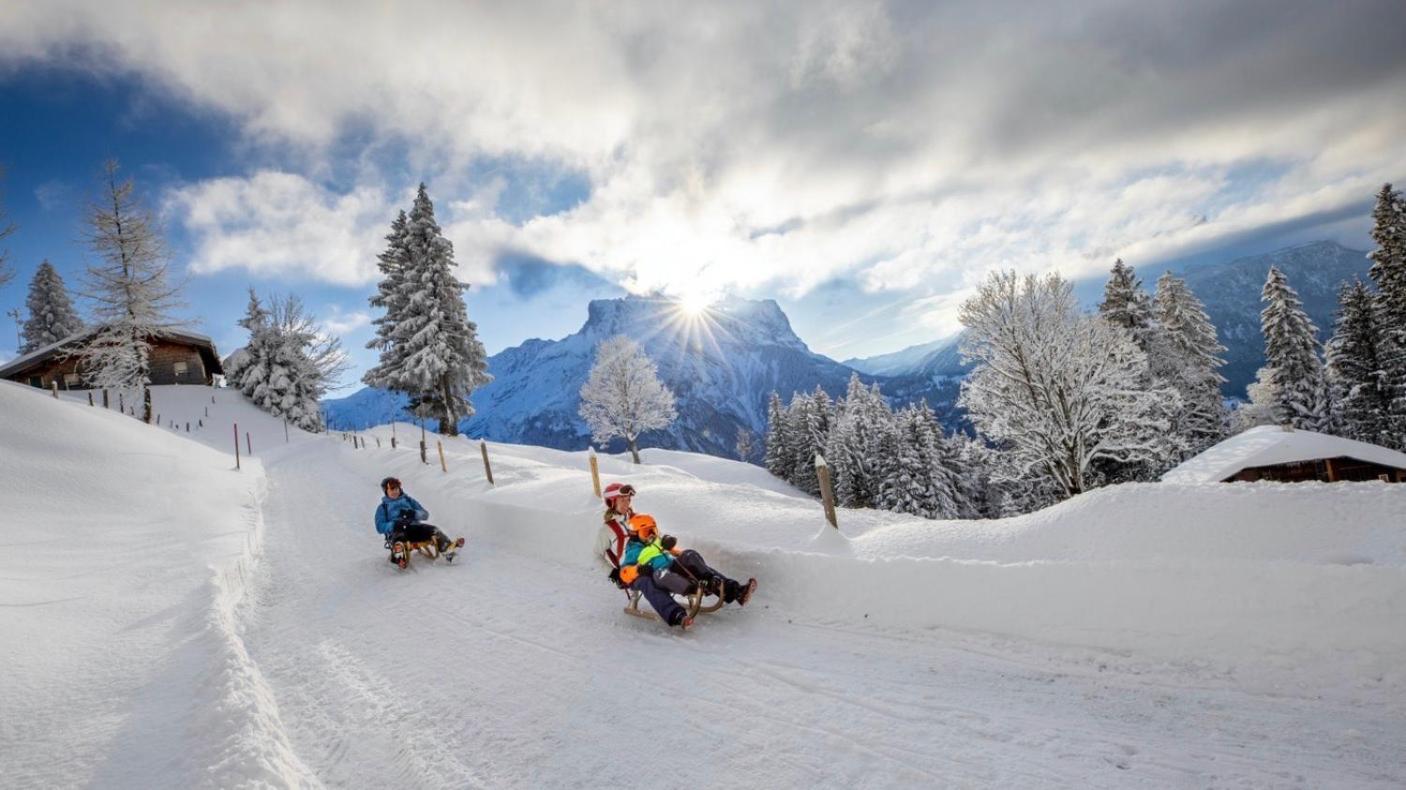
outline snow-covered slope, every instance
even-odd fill
[[[1401,786],[1406,776],[1399,740],[1406,718],[1406,545],[1392,516],[1406,511],[1406,485],[1147,485],[1107,488],[1026,517],[990,522],[933,522],[885,512],[841,510],[842,535],[825,525],[818,504],[749,465],[682,452],[647,450],[643,466],[602,455],[603,475],[638,487],[637,506],[729,574],[762,579],[754,603],[707,616],[687,635],[621,614],[622,597],[589,556],[600,508],[591,492],[586,453],[489,442],[496,486],[486,483],[476,441],[443,440],[447,472],[414,451],[414,426],[368,430],[366,450],[335,436],[282,435],[282,426],[215,392],[207,429],[189,435],[220,448],[235,419],[251,433],[256,466],[267,474],[252,530],[222,509],[184,516],[193,493],[240,513],[242,488],[221,495],[233,458],[186,442],[185,418],[203,419],[209,389],[159,387],[154,401],[180,434],[15,386],[0,407],[31,427],[0,423],[5,470],[34,469],[24,482],[49,485],[50,500],[110,504],[87,534],[112,541],[93,553],[47,551],[39,573],[3,554],[4,603],[43,604],[0,608],[0,658],[31,657],[0,675],[2,698],[24,700],[20,718],[0,717],[0,774],[23,785],[184,786],[290,785],[459,787],[640,786]],[[441,527],[470,539],[460,562],[389,567],[371,523],[381,476],[395,473]],[[178,505],[153,533],[142,477],[95,489],[50,481],[66,468],[94,476],[117,460],[134,470],[148,463]],[[71,689],[51,666],[41,626],[92,662],[110,638],[114,663]],[[663,773],[642,772],[628,752],[643,726],[686,753]],[[95,734],[70,763],[32,757],[29,752]],[[2,503],[33,520],[49,512],[8,490]],[[186,542],[227,539],[235,546],[211,555]],[[16,598],[38,579],[51,581],[44,597]],[[141,452],[119,455],[117,438]]]

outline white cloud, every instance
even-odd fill
[[[997,266],[1081,274],[1105,269],[1115,254],[1137,263],[1209,246],[1219,239],[1364,201],[1406,163],[1406,112],[1398,88],[1406,77],[1406,18],[1392,0],[1343,6],[1306,0],[1160,5],[829,2],[601,5],[328,2],[222,8],[218,26],[200,4],[145,3],[113,15],[108,4],[75,0],[10,8],[0,21],[0,58],[21,63],[79,57],[89,68],[133,70],[191,102],[237,118],[253,143],[303,151],[307,169],[192,184],[172,196],[172,212],[197,239],[197,271],[241,267],[351,284],[369,282],[385,228],[409,185],[374,174],[346,193],[331,192],[311,179],[347,130],[411,150],[409,171],[426,173],[468,280],[490,282],[493,258],[504,246],[584,266],[637,290],[774,289],[797,295],[834,276],[855,277],[869,289],[961,292]],[[467,163],[487,155],[583,172],[591,181],[590,199],[569,211],[515,226],[496,216],[492,182],[475,194],[458,190]],[[937,326],[951,325],[951,299],[934,301]]]
[[[337,336],[343,335],[366,326],[370,325],[372,318],[370,314],[364,311],[356,311],[346,312],[333,305],[332,315],[322,320],[321,324],[330,335]]]

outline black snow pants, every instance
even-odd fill
[[[696,550],[683,550],[665,570],[656,571],[654,575],[655,584],[671,593],[683,595],[691,593],[696,586],[702,586],[705,590],[716,591],[722,595],[725,603],[734,602],[744,585],[725,576],[708,565]]]

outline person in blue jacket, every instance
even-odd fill
[[[452,557],[456,550],[464,545],[464,539],[451,540],[435,526],[423,522],[429,515],[427,510],[416,500],[404,492],[400,481],[394,477],[387,477],[380,482],[384,496],[375,513],[376,528],[393,550],[389,562],[403,565],[407,558],[403,544],[434,541],[440,554]]]

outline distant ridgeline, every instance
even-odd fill
[[[669,430],[642,436],[641,444],[735,458],[738,428],[753,432],[758,447],[765,431],[767,398],[774,389],[788,402],[792,393],[821,387],[834,398],[843,394],[851,372],[857,369],[865,382],[877,382],[894,407],[925,399],[950,431],[962,421],[954,405],[964,371],[956,337],[877,357],[839,362],[809,350],[776,302],[731,299],[713,306],[704,318],[687,319],[674,302],[632,297],[591,301],[587,320],[578,332],[560,340],[533,339],[488,358],[493,381],[471,396],[477,413],[459,426],[470,436],[563,449],[581,449],[590,444],[590,434],[579,414],[579,390],[589,374],[596,343],[619,333],[635,339],[658,366],[660,377],[676,394],[679,419]],[[1324,340],[1331,331],[1340,283],[1366,277],[1370,264],[1364,253],[1324,241],[1217,264],[1203,264],[1179,272],[1203,303],[1227,348],[1224,394],[1241,398],[1263,360],[1260,293],[1270,265],[1278,266],[1295,288]],[[358,429],[409,417],[403,413],[404,397],[367,387],[348,397],[324,402],[330,428]],[[1149,288],[1163,269],[1132,263]]]

